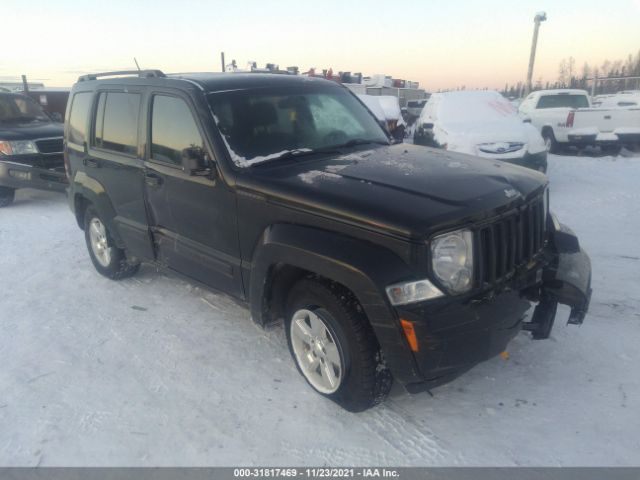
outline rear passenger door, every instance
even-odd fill
[[[243,298],[240,268],[240,259],[237,229],[235,193],[215,174],[217,170],[212,151],[193,107],[190,97],[176,92],[156,91],[149,96],[148,109],[146,180],[145,185],[155,241],[160,261],[176,271],[222,291]],[[212,175],[191,175],[183,169],[183,150],[198,147],[206,152]]]
[[[141,154],[139,121],[141,116],[144,90],[127,87],[120,89],[98,90],[96,94],[89,148],[84,163],[87,175],[97,180],[105,190],[104,197],[100,200],[109,203],[115,215],[114,219],[103,219],[108,222],[112,220],[130,255],[143,259],[153,259],[153,252],[144,198],[144,180],[143,161]]]

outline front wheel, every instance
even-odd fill
[[[0,186],[0,208],[8,206],[13,203],[15,196],[15,189],[7,187]]]
[[[89,206],[85,213],[84,224],[85,238],[90,257],[94,266],[99,273],[106,277],[114,280],[118,280],[132,276],[138,271],[140,264],[136,262],[130,262],[127,258],[125,251],[117,247],[106,226],[93,206]]]
[[[333,284],[312,279],[304,279],[296,284],[291,291],[287,304],[286,331],[289,348],[297,368],[312,388],[352,412],[365,410],[384,400],[392,385],[392,376],[384,364],[379,345],[362,309],[350,293]]]

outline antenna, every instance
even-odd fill
[[[134,61],[136,65],[138,71],[140,71],[141,70],[136,58],[134,56]]]

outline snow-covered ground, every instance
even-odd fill
[[[636,465],[640,464],[640,219],[640,158],[551,157],[552,209],[577,232],[593,260],[593,298],[591,311],[582,327],[564,325],[568,311],[563,309],[550,340],[536,342],[523,332],[510,344],[508,360],[496,357],[429,395],[409,395],[397,386],[385,404],[362,414],[350,414],[311,391],[290,361],[281,326],[263,332],[250,322],[248,311],[228,298],[197,288],[145,266],[136,278],[114,283],[96,274],[89,260],[82,235],[61,195],[31,191],[19,191],[15,205],[0,212],[0,465],[224,465],[247,464],[280,465]]]

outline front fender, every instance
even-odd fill
[[[398,381],[405,383],[420,381],[421,377],[396,317],[384,294],[384,286],[409,276],[408,267],[399,257],[389,250],[346,236],[310,227],[286,224],[276,224],[266,229],[254,251],[249,283],[250,306],[253,319],[259,323],[263,323],[267,306],[265,291],[270,270],[275,265],[284,264],[307,270],[339,283],[354,293],[365,312],[381,346],[388,366]]]

